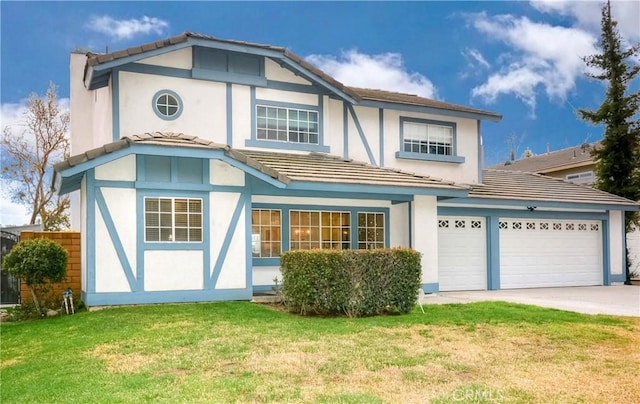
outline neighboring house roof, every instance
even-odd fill
[[[302,183],[317,183],[382,187],[407,188],[407,195],[421,189],[453,191],[452,195],[465,196],[469,187],[437,178],[409,173],[394,169],[382,168],[368,164],[317,153],[303,154],[288,154],[273,152],[233,149],[228,146],[180,133],[167,133],[156,132],[125,137],[117,141],[69,158],[53,166],[55,171],[54,183],[61,193],[69,192],[78,189],[84,171],[91,167],[91,162],[102,164],[106,161],[95,161],[137,144],[185,147],[223,152],[225,156],[276,180],[281,184]],[[65,176],[65,171],[71,172]],[[290,188],[297,188],[293,184]]]
[[[375,101],[419,107],[431,108],[468,114],[479,119],[485,119],[496,122],[502,119],[502,115],[492,112],[468,107],[461,105],[432,100],[415,95],[379,90],[350,87],[343,84],[306,61],[299,56],[283,47],[232,40],[221,39],[208,35],[189,32],[185,32],[177,36],[105,54],[88,53],[84,79],[88,89],[92,89],[107,85],[111,68],[120,64],[138,60],[167,51],[172,47],[214,44],[221,47],[230,46],[230,50],[241,51],[247,50],[260,53],[286,64],[291,68],[306,73],[307,78],[319,83],[329,90],[355,104],[365,101]]]
[[[509,161],[489,167],[489,168],[502,170],[513,171],[536,172],[534,173],[546,174],[562,170],[579,167],[593,165],[594,161],[591,155],[593,149],[599,147],[600,142],[588,143],[560,150],[533,156],[513,161]]]
[[[483,184],[473,185],[469,194],[470,198],[500,199],[526,201],[579,203],[613,205],[623,205],[631,207],[631,210],[637,210],[638,204],[628,199],[589,187],[568,182],[558,178],[549,177],[544,175],[524,172],[487,169],[483,171]]]

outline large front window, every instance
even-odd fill
[[[202,203],[202,199],[188,198],[176,198],[144,197],[145,237],[145,242],[201,242],[203,236]]]
[[[451,126],[409,121],[403,121],[403,151],[410,153],[431,154],[449,156],[453,156],[453,127]]]
[[[281,255],[281,214],[280,210],[266,209],[252,209],[252,255],[257,258],[278,257]]]
[[[351,216],[350,212],[321,211],[306,211],[292,210],[290,213],[290,250],[307,249],[350,249],[351,245],[351,224],[350,220]]]
[[[256,138],[260,140],[266,140],[296,143],[318,144],[319,138],[318,112],[309,110],[280,107],[258,105],[256,112]]]

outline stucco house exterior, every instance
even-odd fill
[[[55,185],[60,193],[75,192],[74,221],[82,234],[82,299],[89,305],[251,299],[254,292],[270,290],[279,272],[279,257],[284,251],[296,249],[411,247],[422,253],[422,288],[427,293],[449,290],[513,288],[576,285],[606,285],[623,280],[623,211],[639,209],[636,203],[610,194],[536,174],[482,169],[482,121],[500,121],[497,113],[399,93],[345,86],[284,48],[215,38],[207,35],[185,33],[179,36],[107,54],[71,54],[71,111],[72,157],[55,166]]]
[[[591,154],[594,148],[599,148],[600,142],[586,143],[555,151],[547,151],[546,153],[504,162],[490,168],[514,171],[531,172],[562,179],[574,183],[589,186],[594,186],[596,179],[595,162]],[[626,244],[629,251],[630,264],[630,271],[640,273],[640,228],[626,234]]]

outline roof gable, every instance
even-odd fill
[[[412,111],[459,116],[471,119],[478,119],[496,122],[502,119],[501,114],[425,98],[414,95],[381,90],[357,88],[346,86],[294,53],[283,47],[240,41],[221,39],[208,35],[186,32],[181,35],[105,54],[88,53],[84,78],[85,88],[94,89],[107,86],[113,68],[188,47],[201,47],[262,56],[269,58],[285,68],[306,79],[315,85],[324,88],[327,92],[352,104],[386,108],[393,108]]]
[[[546,174],[574,167],[588,166],[594,164],[594,160],[591,153],[594,149],[599,147],[600,143],[597,142],[593,143],[586,143],[568,148],[543,154],[533,156],[513,161],[508,161],[488,168],[509,171],[519,171]]]

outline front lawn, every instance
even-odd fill
[[[244,302],[229,302],[116,308],[38,321],[0,325],[0,401],[4,403],[123,402],[313,402],[325,403],[428,402],[593,402],[640,403],[638,383],[640,363],[640,319],[579,314],[498,302],[485,302],[463,305],[424,305],[425,315],[418,308],[408,315],[358,319],[338,318],[302,318],[265,306]]]

